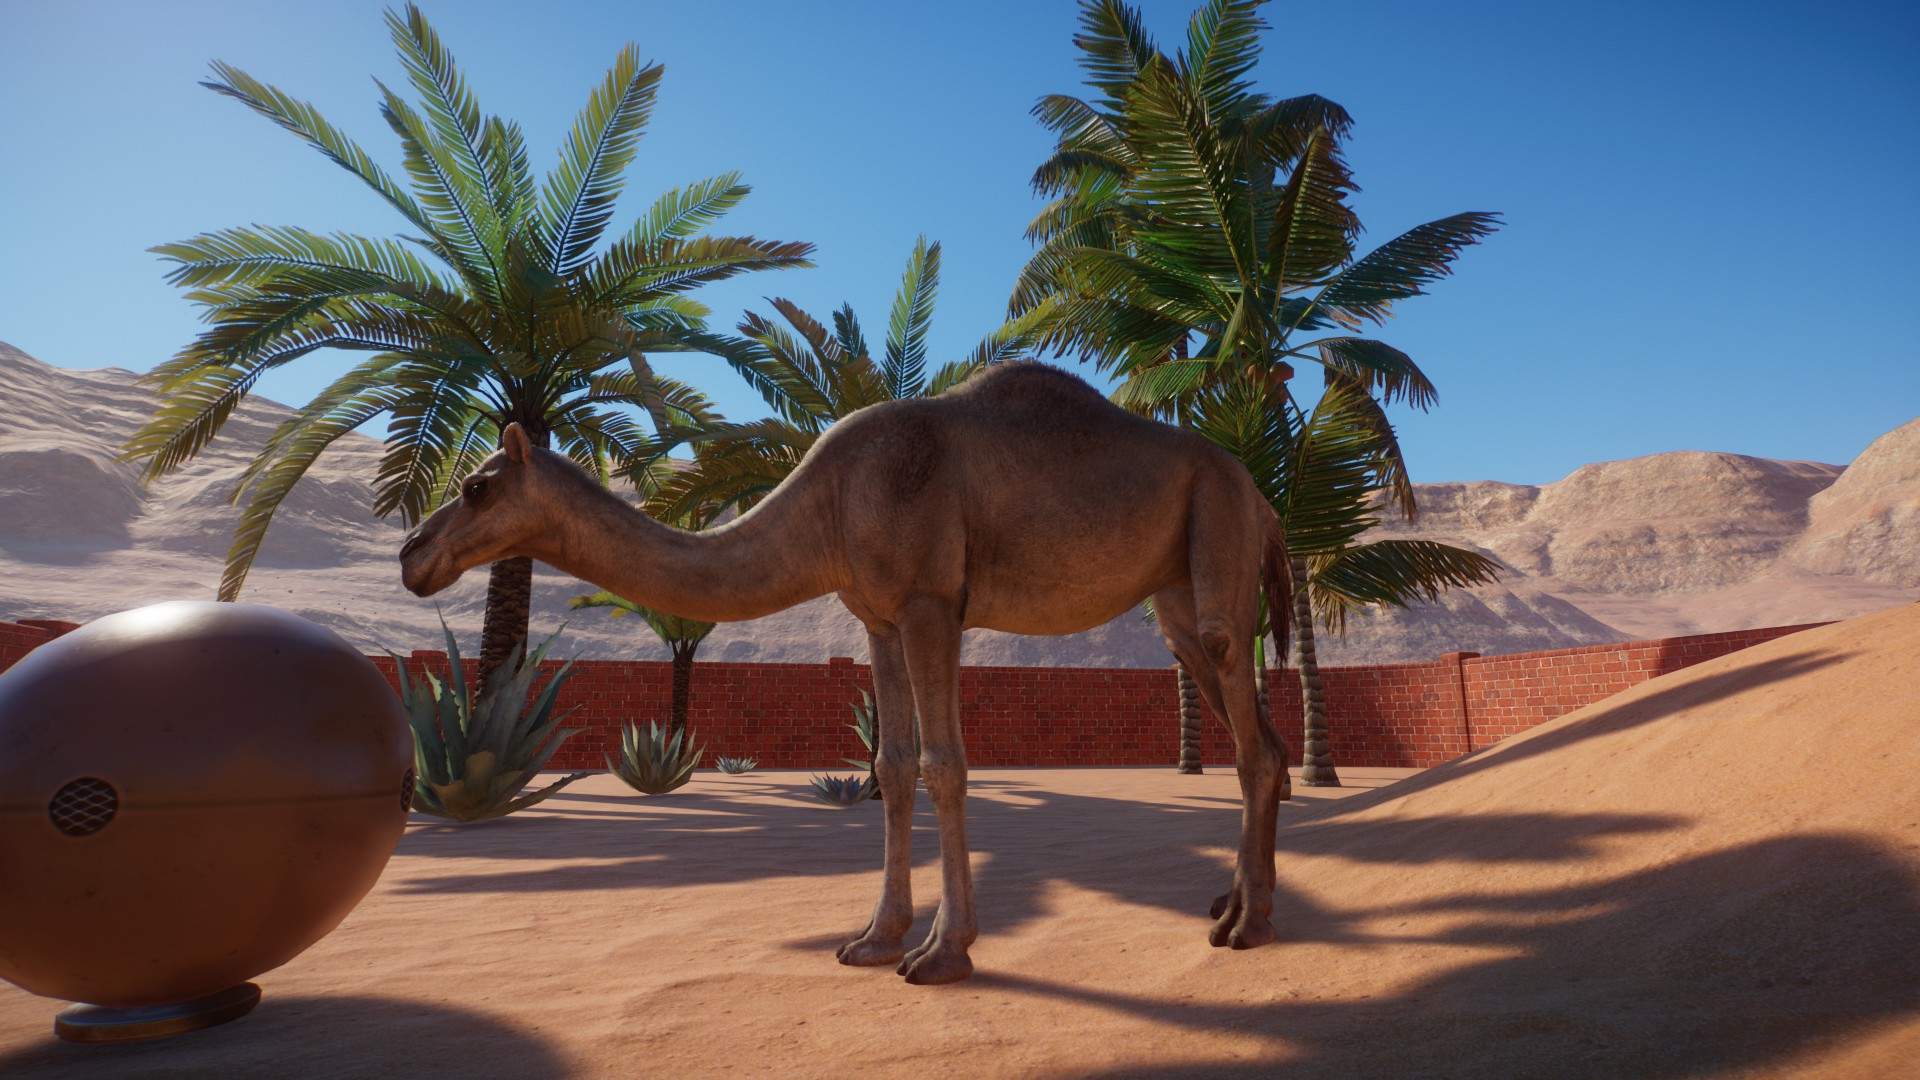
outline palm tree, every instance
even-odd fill
[[[1426,409],[1436,400],[1432,384],[1406,353],[1357,332],[1450,271],[1454,256],[1495,229],[1497,214],[1456,214],[1415,228],[1356,259],[1360,222],[1345,200],[1356,187],[1338,147],[1352,120],[1342,107],[1315,94],[1275,101],[1253,91],[1248,77],[1260,57],[1258,0],[1211,0],[1190,19],[1186,48],[1168,58],[1146,35],[1137,12],[1118,0],[1084,0],[1078,44],[1095,101],[1050,94],[1033,111],[1058,136],[1055,151],[1034,173],[1034,188],[1054,198],[1028,229],[1038,247],[1016,283],[1009,309],[1018,314],[1049,303],[1043,340],[1123,377],[1114,399],[1137,411],[1197,427],[1247,461],[1287,525],[1299,598],[1340,620],[1350,605],[1399,602],[1443,586],[1490,579],[1492,564],[1455,548],[1352,545],[1369,524],[1364,507],[1371,491],[1384,489],[1411,515],[1412,489],[1381,405],[1401,400]],[[1337,782],[1326,748],[1310,619],[1300,619],[1301,665],[1309,704],[1306,783]],[[1286,389],[1296,359],[1322,364],[1331,400],[1308,420]],[[1362,455],[1344,460],[1344,489],[1311,489],[1334,479],[1313,468],[1309,432]],[[1296,344],[1294,334],[1338,329],[1339,333]]]
[[[832,424],[859,409],[888,400],[936,395],[987,366],[1017,357],[1033,343],[1035,328],[1051,315],[1052,304],[1041,304],[990,332],[963,358],[927,372],[927,341],[940,275],[940,245],[919,237],[910,255],[890,311],[882,353],[875,358],[852,306],[844,303],[830,318],[831,328],[786,298],[768,300],[785,325],[749,311],[737,328],[741,336],[721,354],[762,396],[776,415],[744,424],[710,423],[665,432],[656,443],[657,456],[680,440],[695,448],[693,464],[666,481],[656,499],[664,513],[679,514],[701,507],[746,509],[754,505],[795,469],[808,450]]]
[[[718,624],[672,615],[636,604],[603,589],[592,594],[575,597],[568,602],[571,609],[606,608],[610,616],[638,615],[669,648],[672,659],[671,705],[668,736],[685,731],[690,697],[691,671],[698,648]]]
[[[384,413],[389,416],[387,447],[375,485],[375,514],[399,513],[409,527],[456,492],[452,486],[491,450],[508,422],[591,468],[634,460],[650,443],[634,408],[658,430],[713,421],[712,408],[692,387],[654,375],[646,356],[651,351],[712,349],[703,307],[686,295],[698,286],[753,270],[806,266],[811,245],[702,233],[750,191],[733,172],[667,192],[621,236],[602,248],[629,165],[652,112],[663,68],[641,64],[634,44],[625,45],[575,121],[552,170],[536,184],[518,124],[482,113],[451,55],[412,4],[386,21],[419,102],[414,104],[381,85],[381,115],[399,138],[410,192],[311,106],[220,62],[207,86],[279,124],[372,188],[406,223],[400,240],[258,225],[220,230],[153,249],[176,264],[168,277],[204,310],[211,327],[146,377],[162,397],[156,414],[127,442],[126,457],[144,459],[147,480],[170,473],[206,446],[264,373],[324,348],[371,353],[280,426],[250,464],[230,499],[243,506],[218,596],[236,598],[278,506],[328,444]],[[514,558],[492,566],[482,638],[482,679],[525,647],[532,561]]]
[[[1348,613],[1382,605],[1406,606],[1414,598],[1432,602],[1443,589],[1495,581],[1499,564],[1479,553],[1428,540],[1390,539],[1362,542],[1359,537],[1379,523],[1375,512],[1386,503],[1411,519],[1418,512],[1401,451],[1380,405],[1357,380],[1335,375],[1317,405],[1307,413],[1288,394],[1244,378],[1221,380],[1186,403],[1195,429],[1245,462],[1256,482],[1278,512],[1287,535],[1294,588],[1294,626],[1304,714],[1302,782],[1310,786],[1339,786],[1327,743],[1328,723],[1317,660],[1314,626],[1343,634]]]
[[[1315,94],[1275,101],[1253,91],[1247,78],[1259,57],[1257,0],[1213,0],[1191,18],[1187,48],[1168,58],[1145,36],[1137,12],[1118,0],[1084,0],[1079,45],[1097,101],[1064,95],[1044,96],[1033,111],[1058,137],[1055,151],[1033,174],[1036,192],[1054,197],[1028,228],[1038,247],[1016,282],[1009,309],[1018,314],[1045,302],[1057,305],[1042,340],[1126,378],[1115,399],[1151,411],[1238,368],[1274,384],[1290,373],[1289,359],[1309,359],[1381,396],[1425,408],[1434,401],[1433,385],[1406,354],[1380,341],[1355,336],[1364,323],[1383,321],[1393,304],[1449,273],[1452,258],[1495,228],[1497,214],[1472,212],[1428,222],[1355,259],[1360,222],[1344,200],[1356,187],[1340,154],[1339,139],[1352,125],[1344,108]],[[1296,344],[1295,333],[1337,328],[1346,332]]]
[[[1184,774],[1202,774],[1200,702],[1199,691],[1184,663],[1175,662],[1179,706],[1180,742],[1177,771]]]

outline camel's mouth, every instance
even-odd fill
[[[445,555],[443,550],[429,543],[425,530],[417,530],[406,540],[399,553],[402,582],[405,588],[417,596],[426,597],[441,591],[458,579],[460,572]]]

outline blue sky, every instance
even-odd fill
[[[1842,463],[1920,409],[1920,10],[1911,3],[1421,3],[1271,3],[1260,86],[1277,97],[1317,91],[1357,118],[1349,149],[1368,246],[1454,211],[1499,210],[1507,224],[1375,335],[1411,353],[1441,391],[1433,411],[1395,413],[1414,480],[1553,481],[1585,463],[1690,449]],[[624,41],[666,66],[665,84],[618,220],[629,220],[665,189],[738,168],[755,192],[717,231],[815,242],[817,269],[756,276],[700,293],[725,328],[766,296],[787,296],[820,315],[850,300],[876,338],[915,236],[942,241],[945,265],[932,342],[935,361],[956,357],[1001,320],[1011,280],[1031,249],[1022,231],[1038,206],[1026,183],[1050,141],[1027,112],[1042,93],[1081,92],[1069,0],[932,5],[889,3],[426,2],[425,9],[489,110],[521,121],[540,169]],[[263,119],[197,85],[217,58],[309,101],[392,167],[395,141],[377,115],[372,78],[405,85],[376,2],[68,2],[8,2],[0,53],[0,338],[56,366],[149,368],[189,341],[199,325],[148,246],[255,221],[393,235],[400,223],[369,190]],[[707,389],[731,417],[763,416],[765,407],[716,359],[661,363]],[[315,356],[263,381],[266,397],[301,403],[346,363]],[[1196,0],[1141,4],[1154,35],[1171,51]]]

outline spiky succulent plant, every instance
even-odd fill
[[[562,743],[580,729],[558,729],[566,714],[552,715],[558,689],[572,674],[569,660],[530,702],[529,690],[558,631],[527,656],[523,654],[512,679],[496,680],[476,700],[468,688],[457,643],[442,619],[448,655],[447,683],[426,672],[424,683],[416,683],[397,654],[392,654],[399,669],[399,692],[413,733],[416,753],[416,778],[413,808],[432,815],[462,821],[500,817],[538,803],[589,772],[575,772],[531,794],[518,794],[539,772]]]
[[[703,749],[692,745],[687,732],[676,732],[668,739],[657,721],[644,734],[637,725],[628,725],[623,732],[621,761],[616,764],[611,757],[607,758],[608,768],[630,786],[645,794],[658,795],[679,787],[689,781]]]
[[[833,805],[845,807],[864,801],[872,796],[877,786],[870,776],[856,775],[841,777],[829,775],[812,777],[811,783],[816,798]]]
[[[718,756],[715,760],[716,767],[725,774],[743,774],[752,770],[757,766],[757,759],[750,757],[738,757]]]
[[[866,691],[861,690],[861,703],[850,705],[855,721],[845,725],[854,731],[868,751],[867,759],[863,760],[843,758],[843,762],[872,772],[877,742],[877,710],[872,696]]]

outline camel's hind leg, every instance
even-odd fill
[[[1210,611],[1203,601],[1208,593],[1171,588],[1155,595],[1155,606],[1170,645],[1190,672],[1214,715],[1225,717],[1234,736],[1237,771],[1243,798],[1241,836],[1230,891],[1214,900],[1209,914],[1217,920],[1208,937],[1213,945],[1245,949],[1271,942],[1277,935],[1269,919],[1276,880],[1275,855],[1278,805],[1287,780],[1287,750],[1265,718],[1259,713],[1253,667],[1253,618],[1244,615],[1237,619]]]
[[[879,752],[873,768],[884,796],[885,820],[885,848],[882,890],[867,928],[837,951],[842,964],[865,966],[895,965],[907,954],[903,939],[913,919],[910,879],[910,845],[913,809],[917,794],[918,764],[914,750],[914,707],[911,685],[899,635],[869,632],[870,662],[874,679],[879,720]]]

